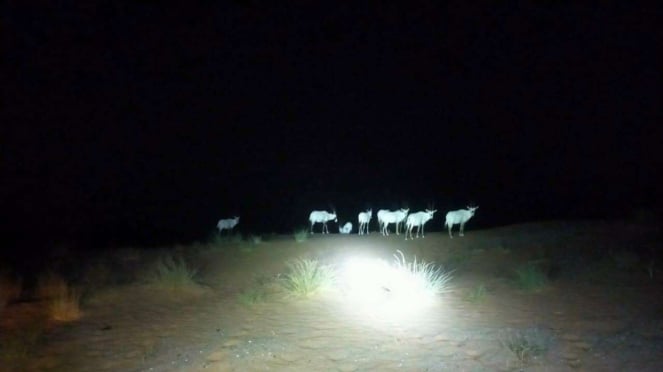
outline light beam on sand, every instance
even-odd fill
[[[339,280],[343,290],[344,302],[348,310],[363,317],[366,321],[371,319],[401,322],[421,315],[429,309],[434,302],[437,294],[427,281],[426,277],[420,272],[413,270],[413,265],[403,265],[404,261],[397,260],[391,264],[382,259],[363,257],[354,257],[346,260],[339,273]]]

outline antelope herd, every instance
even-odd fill
[[[377,212],[377,218],[380,232],[384,237],[389,235],[388,224],[395,224],[395,231],[398,236],[400,232],[399,226],[405,222],[405,240],[418,238],[420,234],[423,239],[424,235],[424,227],[427,222],[433,219],[434,215],[437,210],[429,209],[414,213],[409,213],[409,209],[401,209],[393,211],[383,209]],[[448,212],[445,217],[445,221],[444,226],[447,227],[450,238],[453,238],[452,231],[453,226],[459,224],[459,236],[464,236],[464,226],[474,215],[479,206],[468,206],[467,208]],[[333,221],[338,223],[337,215],[335,210],[331,212],[315,210],[309,214],[310,232],[312,235],[314,225],[318,223],[322,224],[321,234],[330,234],[326,222]],[[359,213],[357,218],[358,224],[358,235],[370,234],[369,227],[373,215],[371,209]],[[217,227],[220,233],[225,230],[232,231],[239,222],[239,217],[218,220]],[[353,225],[351,222],[348,222],[339,227],[339,234],[351,234]],[[414,227],[418,228],[415,236],[413,236],[412,231]]]

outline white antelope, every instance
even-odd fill
[[[417,226],[417,232],[416,236],[418,239],[420,231],[422,239],[424,236],[424,227],[425,223],[432,219],[434,214],[438,210],[431,210],[427,209],[423,211],[411,214],[407,218],[406,225],[405,240],[408,240],[408,235],[409,233],[410,239],[414,240],[412,233],[413,226]]]
[[[460,229],[459,235],[464,237],[464,226],[467,221],[473,216],[478,208],[478,206],[474,207],[467,206],[467,209],[462,209],[454,211],[451,211],[446,214],[446,218],[444,226],[448,228],[450,238],[453,238],[452,233],[452,229],[453,225],[458,224],[460,225]]]
[[[331,213],[324,211],[312,211],[309,216],[310,226],[310,233],[313,234],[313,227],[315,223],[322,223],[323,225],[322,229],[322,233],[329,233],[327,225],[327,222],[332,220],[338,223],[336,213]]]
[[[406,209],[401,208],[400,210],[395,211],[397,220],[396,223],[396,234],[399,235],[399,227],[405,222],[407,217],[409,213],[409,209],[410,208]]]
[[[384,210],[378,211],[378,220],[382,234],[388,237],[388,225],[392,223],[396,224],[396,234],[399,235],[399,226],[405,219],[409,213],[409,209],[402,209],[394,211]]]
[[[358,214],[358,219],[359,229],[358,233],[359,235],[368,234],[370,233],[369,228],[369,224],[372,217],[372,209],[370,209],[365,212],[362,212]]]
[[[342,234],[350,234],[353,226],[351,222],[347,222],[345,225],[341,226],[339,226],[339,233]]]
[[[217,224],[217,227],[220,233],[224,230],[226,229],[232,231],[234,228],[239,222],[239,218],[240,217],[236,216],[234,218],[224,219],[219,220]]]

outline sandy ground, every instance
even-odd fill
[[[48,322],[36,347],[21,364],[3,363],[0,370],[92,371],[426,371],[504,371],[521,370],[544,371],[658,371],[663,370],[663,272],[646,270],[652,258],[660,260],[660,233],[615,222],[558,222],[518,225],[479,231],[468,230],[465,237],[450,239],[444,232],[428,233],[425,238],[407,242],[400,236],[383,237],[376,233],[366,236],[316,235],[300,244],[290,236],[271,236],[260,244],[230,243],[220,248],[198,246],[175,249],[196,265],[204,290],[171,294],[132,283],[99,290],[84,302],[82,319],[66,324]],[[289,299],[277,291],[254,304],[242,304],[237,296],[261,279],[265,282],[285,271],[284,262],[298,256],[336,265],[354,254],[390,259],[397,249],[412,257],[436,262],[453,271],[452,291],[438,296],[429,308],[403,319],[387,319],[376,313],[357,311],[339,291],[329,290],[307,299]],[[2,314],[0,338],[9,339],[44,317],[40,302],[18,302],[7,307]],[[551,280],[546,286],[534,291],[521,290],[513,284],[514,270],[525,262],[537,261]],[[546,351],[523,362],[503,343],[516,334],[534,335],[546,341]],[[141,254],[134,252],[133,263],[126,267],[141,268]],[[486,295],[470,297],[482,285]]]

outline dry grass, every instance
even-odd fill
[[[200,287],[197,281],[197,269],[190,267],[184,259],[180,257],[177,258],[170,254],[164,254],[157,259],[153,264],[143,275],[146,282],[152,287],[162,289],[169,291],[186,292],[192,290],[196,291]]]
[[[64,278],[52,272],[50,272],[41,276],[38,280],[38,284],[36,292],[38,298],[47,302],[49,315],[53,320],[66,322],[78,320],[82,314],[80,307],[81,293],[78,289],[74,288],[68,284]]]
[[[299,258],[288,262],[287,261],[288,273],[284,275],[282,283],[285,289],[292,294],[297,296],[306,297],[315,293],[322,289],[331,287],[334,283],[336,279],[336,273],[333,266],[321,264],[316,260],[303,259]]]
[[[63,286],[59,289],[59,293],[54,297],[49,300],[49,312],[52,319],[57,321],[68,322],[78,320],[82,315],[80,307],[80,300],[81,296],[80,291],[67,285],[67,284],[63,282]]]

